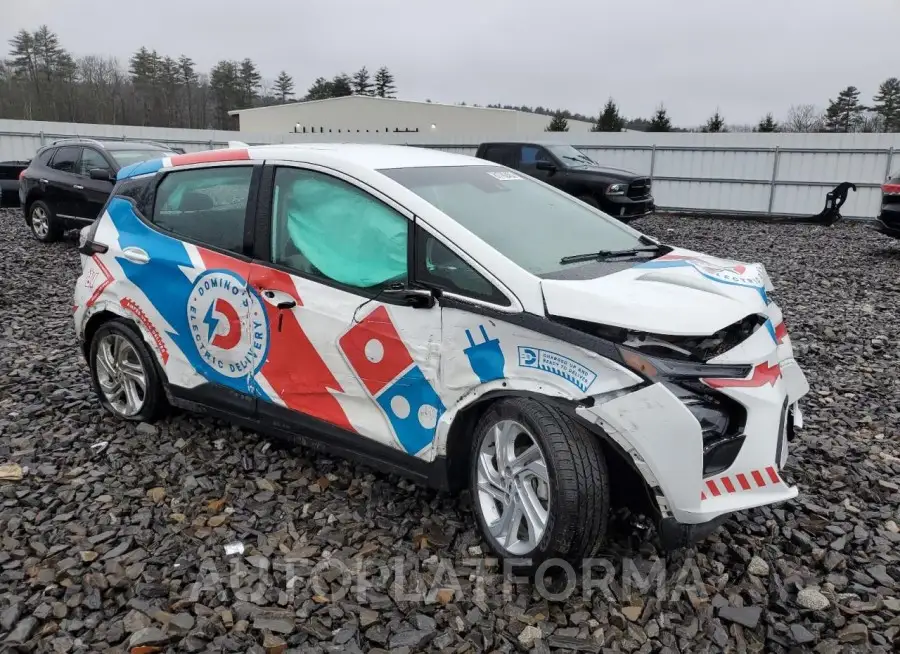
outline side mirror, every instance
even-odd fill
[[[397,302],[413,308],[430,308],[434,307],[436,300],[434,293],[430,290],[422,289],[390,288],[384,290],[380,293],[380,297],[392,302]]]
[[[91,169],[89,172],[89,177],[95,180],[113,182],[114,178],[111,172],[107,169]]]
[[[536,166],[537,170],[547,171],[553,174],[556,170],[556,166],[552,162],[544,161],[537,161]]]

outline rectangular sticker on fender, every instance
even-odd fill
[[[521,367],[536,369],[561,377],[578,388],[581,392],[586,392],[598,375],[583,365],[563,355],[542,349],[525,346],[518,346],[518,360]]]

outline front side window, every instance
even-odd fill
[[[67,146],[59,148],[51,163],[51,168],[66,173],[77,173],[76,167],[81,155],[82,147]]]
[[[273,209],[272,234],[272,262],[326,281],[360,289],[378,289],[394,283],[407,283],[409,221],[393,209],[362,190],[343,181],[318,172],[284,167],[276,170]]]
[[[84,148],[79,167],[79,174],[85,176],[89,176],[92,169],[99,169],[109,171],[109,165],[103,156],[98,152],[90,148]]]
[[[505,168],[487,165],[384,169],[380,172],[409,189],[443,212],[525,270],[539,276],[562,270],[567,265],[559,263],[563,257],[601,250],[623,250],[642,246],[638,233],[615,220],[583,205],[564,193],[548,188],[524,174],[513,173]]]
[[[224,166],[171,172],[158,185],[152,223],[176,236],[206,245],[240,254],[243,250],[245,220],[252,175],[252,166]]]
[[[535,165],[540,161],[552,163],[552,159],[544,148],[532,145],[521,146],[520,159],[521,165]]]

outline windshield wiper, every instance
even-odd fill
[[[663,250],[665,246],[659,245],[647,247],[639,247],[620,250],[603,250],[591,253],[587,253],[567,256],[560,259],[559,264],[565,265],[566,264],[590,261],[595,260],[600,261],[615,258],[633,256],[646,252],[651,253],[656,253]]]

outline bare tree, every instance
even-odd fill
[[[811,104],[792,105],[788,112],[786,120],[783,122],[781,127],[783,132],[796,132],[807,133],[824,131],[824,114],[821,109]]]

